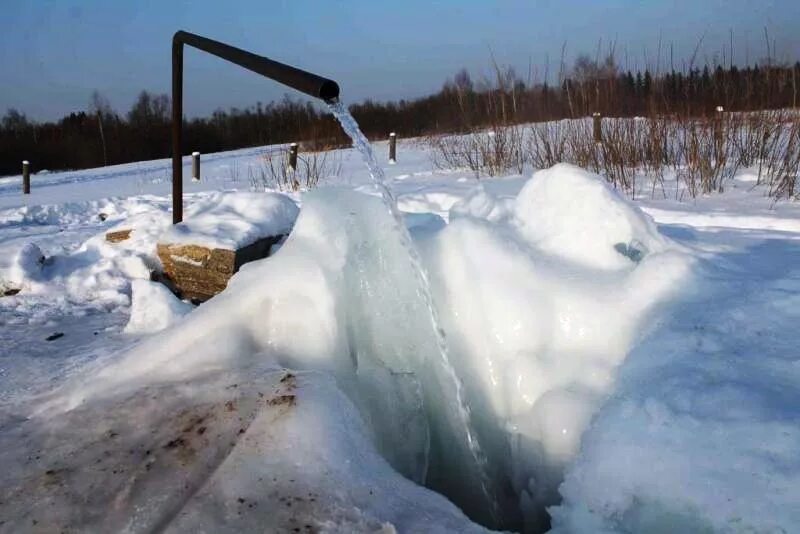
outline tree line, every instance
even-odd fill
[[[365,101],[350,106],[350,110],[369,138],[384,138],[391,130],[404,137],[468,131],[494,125],[545,121],[586,116],[598,111],[605,116],[628,117],[640,115],[677,114],[683,116],[709,116],[719,105],[730,111],[797,107],[800,62],[790,65],[763,64],[740,68],[734,65],[697,68],[653,74],[648,70],[633,72],[619,69],[612,55],[599,61],[581,55],[557,83],[524,81],[512,68],[493,65],[493,75],[476,80],[464,69],[446,81],[437,93],[421,98],[386,102]],[[101,94],[94,92],[85,111],[74,112],[55,122],[34,122],[15,109],[9,109],[0,121],[0,175],[19,174],[21,159],[31,160],[34,170],[78,169],[168,157],[171,153],[169,96],[142,91],[126,115],[117,114]],[[346,138],[330,114],[311,103],[286,96],[281,100],[242,109],[218,110],[209,117],[184,119],[184,154],[196,150],[206,153],[255,146],[304,140],[312,148],[327,148],[346,145]]]

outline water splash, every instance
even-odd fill
[[[360,153],[367,167],[373,182],[380,194],[384,204],[395,219],[403,247],[407,250],[417,282],[419,294],[430,313],[430,321],[436,340],[442,368],[454,391],[456,404],[455,409],[464,439],[477,469],[481,485],[481,490],[488,504],[493,519],[497,520],[498,506],[491,489],[492,485],[488,473],[488,462],[472,427],[470,410],[464,398],[464,388],[451,363],[450,354],[446,339],[431,292],[429,279],[420,257],[412,241],[402,216],[397,207],[396,200],[386,184],[385,174],[376,159],[369,142],[352,116],[343,103],[336,101],[327,105],[351,140],[355,149]]]

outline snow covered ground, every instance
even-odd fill
[[[33,176],[31,196],[20,195],[20,177],[0,178],[0,295],[0,361],[0,462],[0,531],[69,529],[207,531],[263,529],[279,531],[480,531],[467,517],[498,526],[562,532],[795,532],[800,520],[800,203],[768,200],[745,171],[720,194],[681,202],[667,189],[666,198],[623,199],[592,176],[565,165],[541,172],[478,181],[467,172],[433,170],[428,153],[413,141],[399,142],[397,164],[383,166],[425,267],[449,352],[483,458],[470,457],[453,408],[457,390],[436,350],[436,338],[399,233],[378,198],[356,151],[342,150],[342,173],[315,192],[288,195],[301,209],[292,235],[273,257],[246,266],[223,293],[196,309],[179,301],[148,278],[158,265],[154,244],[170,228],[169,161],[144,162],[101,169]],[[247,191],[261,155],[272,147],[203,156],[202,183],[186,181],[186,220],[199,222],[212,206],[242,207],[233,190]],[[106,230],[134,228],[130,241],[106,243]],[[260,225],[270,211],[245,208]],[[386,163],[386,143],[378,143],[379,160]]]

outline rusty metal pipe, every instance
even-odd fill
[[[183,217],[182,192],[183,192],[181,155],[182,147],[183,61],[183,46],[187,45],[221,58],[311,96],[329,103],[337,100],[339,95],[339,85],[334,81],[317,75],[223,43],[184,31],[179,31],[174,34],[172,44],[172,152],[173,174],[172,178],[173,204],[173,224],[181,222]]]

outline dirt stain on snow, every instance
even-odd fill
[[[6,476],[4,488],[0,488],[0,531],[30,529],[31,521],[37,521],[37,529],[114,531],[131,522],[158,530],[170,524],[218,469],[242,440],[261,440],[261,436],[247,437],[247,430],[260,413],[274,411],[274,417],[282,417],[297,403],[295,375],[286,371],[259,388],[253,383],[236,383],[234,387],[222,385],[210,396],[214,401],[185,405],[192,401],[179,386],[158,386],[130,395],[76,409],[41,427],[31,420],[17,428],[17,436],[24,435],[24,448],[16,441],[18,454],[3,454],[0,458],[20,467],[18,474]],[[265,513],[254,499],[241,503],[243,514]],[[159,495],[158,511],[143,505],[148,495]],[[37,502],[46,502],[48,507],[30,506]],[[102,421],[101,426],[90,425],[87,421]],[[39,451],[34,459],[31,451]]]

